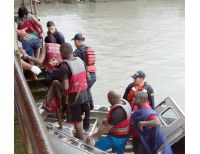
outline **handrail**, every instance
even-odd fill
[[[32,152],[28,152],[28,153],[39,154],[55,154],[54,148],[53,147],[50,141],[45,127],[38,110],[36,107],[35,102],[29,88],[22,72],[19,64],[15,55],[14,66],[14,71],[15,75],[14,82],[14,90],[15,104],[17,108],[17,110],[16,110],[20,123],[22,127],[21,128],[23,133],[21,134],[25,134],[28,135],[24,138],[28,137],[28,140],[30,140],[30,144],[29,143],[25,143],[27,149],[27,147],[31,145]],[[27,139],[23,139],[23,141],[27,141],[28,142]]]

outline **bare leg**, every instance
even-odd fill
[[[40,54],[40,48],[39,48],[35,50],[35,58],[38,58],[39,60]]]
[[[52,80],[52,83],[49,89],[47,96],[47,101],[51,102],[51,101],[54,97],[58,97],[59,101],[59,106],[57,110],[57,114],[56,112],[58,119],[59,128],[62,129],[62,107],[63,109],[62,104],[62,98],[64,98],[64,90],[61,83],[58,81],[54,80],[53,82]]]
[[[76,137],[81,140],[83,140],[83,126],[81,125],[83,125],[81,121],[80,123],[74,124],[74,127],[76,132],[75,137]]]

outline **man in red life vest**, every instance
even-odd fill
[[[148,95],[148,102],[153,109],[155,107],[154,102],[154,92],[152,87],[146,82],[144,80],[146,76],[144,72],[142,71],[137,71],[134,75],[130,76],[132,77],[134,81],[128,85],[128,86],[125,91],[123,98],[124,99],[125,99],[129,102],[132,107],[133,110],[134,106],[133,101],[135,94],[135,92],[139,91],[143,91],[147,93]]]
[[[76,34],[72,40],[74,40],[74,43],[77,49],[74,52],[74,56],[76,57],[80,57],[85,63],[87,67],[87,69],[90,75],[90,80],[88,82],[88,92],[89,102],[87,107],[86,105],[84,109],[83,107],[83,112],[85,112],[85,117],[83,121],[83,126],[86,131],[89,127],[90,121],[90,109],[91,111],[94,107],[93,100],[91,92],[91,88],[95,82],[96,80],[96,70],[95,63],[96,61],[95,52],[88,47],[84,44],[85,38],[82,34],[78,33],[79,34]]]
[[[108,94],[108,100],[111,105],[112,105],[110,110],[107,115],[107,119],[102,122],[102,126],[100,126],[97,132],[89,137],[86,141],[86,143],[91,144],[96,140],[95,147],[105,151],[112,148],[112,150],[118,154],[123,154],[127,140],[129,139],[130,123],[131,107],[127,101],[122,99],[121,101],[120,96],[120,95],[114,91],[109,91]],[[108,133],[108,135],[104,137],[100,138],[103,134]]]
[[[52,60],[51,63],[52,66],[57,66],[60,68],[56,70],[47,70],[46,73],[47,78],[51,79],[52,80],[58,80],[57,83],[59,80],[59,83],[53,85],[53,82],[52,84],[55,88],[52,87],[52,92],[57,86],[60,94],[62,97],[63,90],[65,95],[66,100],[64,100],[64,104],[68,103],[67,104],[66,115],[66,122],[69,123],[74,124],[75,130],[76,132],[75,137],[79,138],[79,139],[83,140],[82,118],[81,113],[81,107],[84,103],[88,101],[87,88],[87,78],[88,74],[85,67],[84,62],[78,57],[74,57],[73,55],[73,51],[72,47],[69,43],[65,43],[60,46],[60,50],[63,61],[59,62],[55,59]],[[56,99],[52,100],[57,102],[56,97],[60,100],[62,99],[57,96],[54,97],[52,96],[48,97],[50,98],[54,98]],[[46,100],[50,102],[51,102],[51,100]]]

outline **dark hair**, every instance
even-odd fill
[[[61,55],[65,55],[66,58],[66,55],[72,55],[73,53],[73,49],[71,45],[72,44],[67,43],[63,43],[60,47],[60,49]],[[64,58],[64,57],[63,56],[63,58]]]
[[[47,23],[47,27],[55,26],[54,22],[52,21],[48,21]]]
[[[26,15],[28,15],[28,9],[27,8],[23,6],[24,7],[20,7],[18,10],[18,17],[21,18],[22,18]]]
[[[45,43],[56,43],[56,38],[51,34],[50,34],[46,36],[45,39]]]

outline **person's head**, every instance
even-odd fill
[[[56,43],[56,38],[51,34],[50,34],[46,36],[45,39],[45,43]]]
[[[73,57],[73,50],[72,46],[68,43],[63,43],[60,47],[60,49],[61,55],[63,59],[67,59],[71,57]]]
[[[143,85],[144,84],[144,80],[146,76],[144,72],[142,71],[138,71],[133,75],[131,76],[134,80],[135,85],[139,86],[137,85]]]
[[[48,33],[52,34],[55,33],[56,29],[55,23],[52,21],[48,21],[47,24]]]
[[[75,41],[74,42],[74,43],[76,47],[78,47],[85,41],[85,37],[83,37],[83,35],[79,33],[75,35],[74,38],[70,39]]]
[[[120,98],[121,98],[120,94],[119,94],[116,92],[112,90],[108,92],[107,97],[109,102],[112,106],[118,103],[120,103]]]
[[[148,100],[148,96],[147,92],[141,91],[137,91],[135,94],[134,99],[133,97],[134,105],[140,106],[144,105],[147,101]]]
[[[28,15],[28,9],[25,7],[23,6],[19,8],[18,11],[18,16],[19,18],[23,18],[23,17]]]

